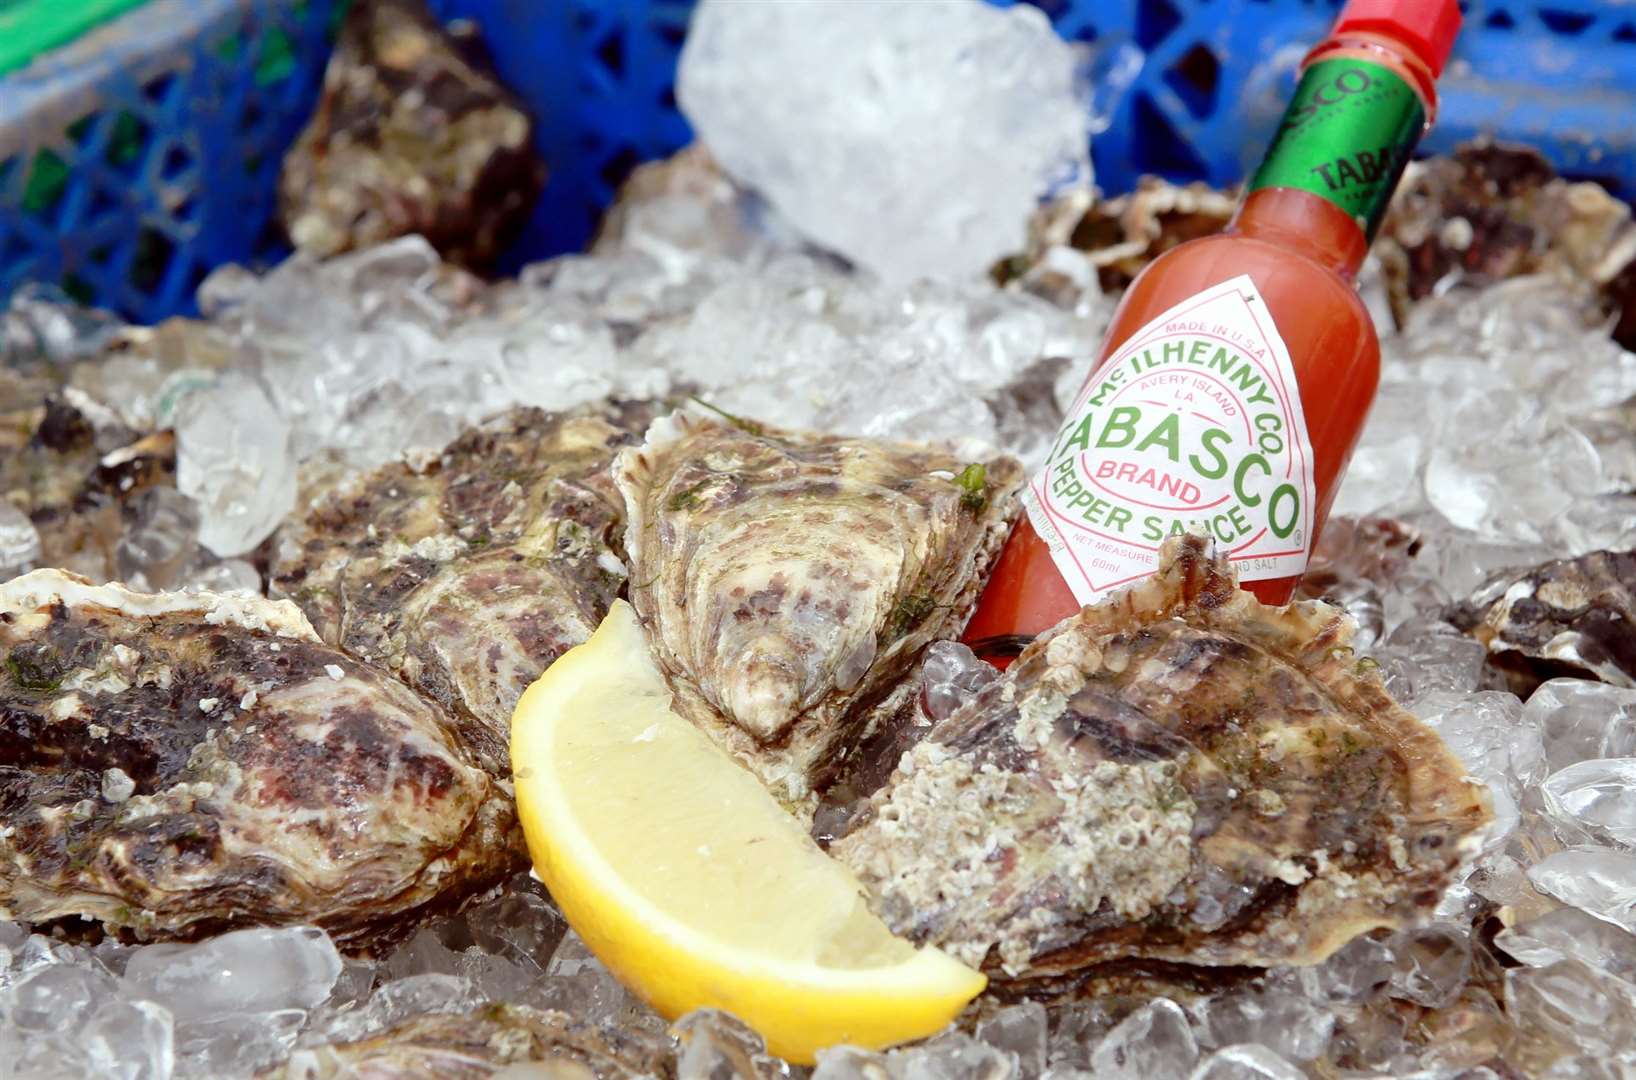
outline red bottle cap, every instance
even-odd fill
[[[1457,0],[1349,0],[1340,13],[1332,34],[1350,30],[1379,33],[1395,38],[1410,48],[1431,70],[1433,77],[1440,75],[1451,51],[1462,20]]]

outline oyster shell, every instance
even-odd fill
[[[514,1064],[529,1063],[528,1076],[556,1080],[619,1080],[672,1075],[667,1052],[654,1040],[574,1021],[563,1013],[493,1002],[463,1014],[421,1014],[366,1039],[299,1050],[285,1063],[259,1073],[258,1080],[345,1080],[364,1077],[436,1077],[451,1080],[475,1080],[493,1075]]]
[[[1524,572],[1497,576],[1451,614],[1451,620],[1487,646],[1492,664],[1503,671],[1514,690],[1525,697],[1541,682],[1560,675],[1589,678],[1628,688],[1636,685],[1636,550],[1622,552],[1598,551],[1571,559],[1553,560]]]
[[[1393,313],[1399,326],[1405,325],[1410,304],[1429,295],[1448,274],[1459,272],[1478,283],[1558,269],[1595,285],[1602,293],[1603,307],[1622,315],[1614,337],[1628,347],[1636,344],[1636,293],[1631,287],[1636,256],[1636,229],[1629,206],[1593,182],[1570,182],[1557,176],[1552,165],[1533,148],[1481,140],[1459,146],[1452,155],[1409,164],[1373,250],[1383,266]]]
[[[870,711],[895,692],[911,689],[903,678],[927,642],[959,632],[1015,512],[1021,465],[1004,454],[975,461],[932,446],[783,432],[680,413],[654,423],[643,446],[622,451],[613,470],[629,516],[625,540],[632,562],[630,595],[683,712],[789,802],[802,802],[830,776],[870,723]]]
[[[545,167],[532,144],[533,122],[515,97],[451,36],[416,1],[376,0],[352,6],[326,73],[319,108],[286,157],[279,183],[279,214],[295,246],[322,258],[418,232],[451,261],[480,270],[491,265],[531,212],[545,181]]]
[[[1181,187],[1154,176],[1143,176],[1135,191],[1102,200],[1085,191],[1072,191],[1043,206],[1030,220],[1027,247],[1021,255],[1001,262],[994,272],[1002,283],[1017,281],[1025,289],[1065,308],[1074,308],[1087,298],[1123,290],[1149,262],[1185,241],[1219,232],[1229,222],[1237,202],[1236,192],[1220,192],[1198,181]]]
[[[588,638],[620,590],[626,570],[610,545],[620,516],[617,496],[605,474],[614,454],[652,414],[641,405],[552,414],[531,408],[517,409],[470,430],[429,461],[398,462],[345,479],[316,499],[305,518],[279,535],[272,570],[273,593],[295,599],[325,641],[398,675],[451,711],[480,762],[496,776],[509,775],[508,735],[511,712],[524,689],[566,650]]]
[[[1143,177],[1133,192],[1093,203],[1073,226],[1066,242],[1076,249],[1087,252],[1104,291],[1121,291],[1154,259],[1186,241],[1220,232],[1228,223],[1237,205],[1237,191],[1218,191],[1199,181],[1179,186],[1153,176]]]
[[[242,925],[316,922],[347,946],[364,947],[401,929],[405,913],[459,897],[504,877],[524,856],[509,793],[464,757],[446,716],[396,680],[322,644],[294,605],[247,594],[137,594],[117,585],[96,586],[57,570],[38,570],[0,586],[0,918],[38,924],[78,916],[147,939],[197,936]]]
[[[174,488],[175,439],[169,430],[143,435],[124,429],[104,429],[100,436],[74,399],[90,410],[97,406],[74,388],[52,394],[36,407],[19,413],[10,437],[0,436],[0,498],[30,517],[39,533],[42,549],[35,563],[73,570],[100,582],[116,578],[116,552],[125,520],[140,495],[153,487]],[[104,453],[98,445],[111,439],[113,447]]]
[[[1064,621],[908,753],[858,825],[830,849],[858,874],[891,929],[1009,977],[1054,975],[1117,962],[1261,966],[1316,963],[1361,931],[1401,925],[1434,906],[1457,865],[1476,850],[1479,828],[1490,818],[1485,796],[1435,734],[1391,701],[1372,670],[1350,650],[1351,620],[1318,601],[1269,609],[1238,588],[1230,565],[1196,536],[1168,541],[1155,576]]]

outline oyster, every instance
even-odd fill
[[[911,750],[853,830],[830,847],[861,879],[891,929],[1009,977],[1047,976],[1125,962],[1257,967],[1318,962],[1359,932],[1403,924],[1433,907],[1490,816],[1484,794],[1436,735],[1391,701],[1371,668],[1350,650],[1351,620],[1318,601],[1271,609],[1237,588],[1230,565],[1197,536],[1168,541],[1155,576],[1073,616],[1030,646],[1000,680],[987,685]]]
[[[0,437],[0,498],[30,518],[38,531],[41,549],[33,563],[74,570],[100,582],[116,578],[116,556],[125,521],[141,495],[155,486],[174,489],[175,441],[169,430],[143,435],[121,428],[105,428],[99,433],[74,399],[88,411],[97,406],[70,387],[65,393],[54,393],[36,407],[19,413],[10,441]],[[101,442],[113,442],[113,448],[104,453],[98,448]]]
[[[710,253],[744,259],[765,239],[756,228],[765,211],[757,215],[750,196],[727,176],[702,144],[696,142],[667,158],[638,165],[620,186],[615,199],[602,218],[591,247],[592,254],[611,256],[649,244],[655,232],[697,258]]]
[[[430,1077],[470,1080],[491,1076],[515,1064],[530,1063],[526,1076],[556,1080],[619,1080],[672,1075],[667,1052],[655,1040],[577,1022],[559,1012],[495,1003],[461,1014],[424,1014],[412,1017],[368,1039],[299,1050],[285,1063],[258,1074],[258,1080],[341,1080],[365,1077]]]
[[[1020,255],[1002,262],[994,270],[1001,283],[1016,280],[1021,287],[1062,307],[1075,308],[1088,298],[1121,291],[1149,262],[1185,241],[1219,232],[1229,222],[1236,205],[1236,193],[1218,191],[1198,181],[1181,187],[1154,176],[1142,177],[1136,190],[1113,198],[1098,199],[1090,192],[1072,191],[1043,206],[1029,222],[1027,249]]]
[[[468,431],[430,460],[393,463],[341,481],[317,499],[303,520],[280,534],[272,568],[272,591],[296,600],[324,640],[398,675],[449,710],[481,763],[497,776],[509,775],[508,741],[510,714],[523,690],[566,650],[588,638],[624,584],[625,568],[610,546],[619,518],[618,498],[605,475],[615,452],[651,414],[634,404],[552,415],[531,407],[514,410]]]
[[[279,214],[295,247],[323,258],[418,232],[451,261],[476,269],[489,267],[530,213],[545,181],[545,168],[532,144],[533,123],[514,96],[459,47],[417,1],[376,0],[353,5],[326,72],[319,108],[286,157],[279,183]]]
[[[1383,265],[1394,318],[1403,327],[1411,303],[1430,295],[1443,278],[1458,271],[1479,283],[1558,269],[1595,285],[1602,293],[1603,307],[1622,314],[1614,336],[1628,348],[1636,343],[1636,293],[1631,286],[1636,255],[1636,223],[1632,223],[1630,207],[1593,182],[1571,182],[1556,176],[1554,168],[1534,149],[1482,140],[1460,146],[1452,155],[1409,164],[1373,250]]]
[[[402,684],[321,643],[295,605],[246,594],[137,594],[117,585],[96,586],[57,570],[38,570],[0,586],[0,918],[36,924],[79,917],[146,939],[197,936],[237,926],[311,922],[326,928],[342,943],[362,948],[393,933],[405,913],[455,899],[504,877],[524,856],[509,793],[464,757],[447,717]]]
[[[1067,241],[1074,248],[1088,253],[1104,292],[1123,290],[1152,260],[1188,240],[1220,232],[1229,222],[1237,204],[1237,192],[1220,192],[1199,181],[1180,187],[1156,177],[1143,177],[1134,192],[1093,203],[1074,225]]]
[[[678,707],[788,802],[799,803],[822,785],[870,726],[871,710],[911,687],[904,677],[928,642],[959,632],[1015,512],[1021,465],[1003,454],[976,461],[930,446],[773,431],[744,421],[731,423],[680,413],[654,423],[643,446],[622,451],[613,470],[627,508],[632,602],[648,630],[658,661],[675,688]]]
[[[1575,558],[1550,561],[1520,574],[1499,575],[1451,615],[1451,620],[1487,646],[1491,663],[1502,670],[1516,692],[1525,697],[1542,681],[1562,675],[1598,680],[1620,686],[1636,688],[1636,560],[1636,550],[1623,552],[1599,551]]]
[[[107,331],[94,351],[51,368],[48,378],[37,363],[25,362],[15,371],[0,368],[0,500],[33,520],[41,546],[28,563],[70,570],[98,581],[131,578],[137,568],[119,556],[134,520],[144,516],[141,504],[153,489],[163,489],[163,498],[186,502],[175,490],[175,438],[159,421],[184,391],[210,379],[226,358],[225,347],[207,323],[176,318],[154,327],[124,327]],[[215,558],[191,549],[177,564],[179,578],[202,572]],[[0,576],[8,561],[0,550]],[[154,580],[162,588],[174,582]]]

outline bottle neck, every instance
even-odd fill
[[[1431,71],[1406,46],[1382,34],[1350,32],[1324,41],[1306,56],[1297,88],[1271,147],[1248,185],[1247,194],[1229,227],[1235,232],[1293,249],[1349,279],[1358,271],[1403,170],[1436,110],[1435,86]]]
[[[1262,240],[1298,252],[1350,281],[1355,277],[1369,251],[1369,239],[1364,230],[1353,218],[1330,202],[1312,193],[1291,188],[1269,187],[1250,192],[1240,204],[1227,229],[1235,234]]]

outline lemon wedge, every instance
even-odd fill
[[[849,870],[824,854],[756,779],[671,708],[671,698],[631,607],[620,600],[588,642],[566,653],[524,693],[512,717],[511,751],[519,813],[537,873],[588,946],[624,983],[670,1020],[699,1006],[721,1008],[738,1016],[766,1037],[771,1051],[797,1063],[811,1063],[818,1049],[843,1042],[874,1049],[929,1035],[946,1025],[986,985],[986,978],[934,948],[917,948],[893,935],[865,906],[861,887]]]

